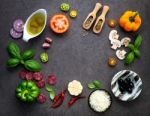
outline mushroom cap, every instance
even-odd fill
[[[121,41],[121,45],[124,45],[126,48],[128,46],[131,41],[132,40],[128,37],[124,37]]]
[[[124,50],[117,50],[116,53],[116,57],[117,55],[118,59],[122,60],[125,59],[125,54],[128,53]]]
[[[118,35],[117,30],[113,30],[111,31],[110,31],[109,35],[109,39],[110,41],[115,39],[118,40],[119,38],[119,33]]]
[[[121,47],[121,41],[117,40],[118,39],[114,39],[112,40],[111,41],[112,47],[111,48],[115,50],[116,50],[116,49]]]

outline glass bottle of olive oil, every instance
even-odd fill
[[[44,14],[40,13],[36,13],[38,14],[33,15],[30,19],[27,25],[27,32],[31,34],[31,35],[35,35],[41,32],[45,23],[45,18]]]

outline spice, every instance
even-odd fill
[[[90,16],[87,20],[85,24],[85,27],[88,27],[92,21],[93,20],[93,16]]]
[[[96,26],[96,30],[100,30],[100,29],[102,25],[103,21],[104,20],[100,19],[97,24]]]
[[[60,106],[60,104],[61,106],[63,102],[65,97],[66,89],[54,97],[53,101],[53,105],[52,103],[51,108],[56,108]]]
[[[69,100],[68,105],[69,107],[73,105],[77,100],[85,98],[85,96],[76,96],[74,97],[73,97]]]

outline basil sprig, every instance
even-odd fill
[[[39,71],[41,70],[41,66],[37,61],[33,60],[30,59],[33,58],[35,55],[35,51],[30,49],[31,50],[28,50],[24,52],[23,53],[22,55],[19,47],[16,43],[12,42],[9,42],[7,48],[7,50],[10,56],[10,58],[7,62],[6,65],[7,63],[7,67],[11,67],[12,68],[18,66],[20,64],[22,64],[27,70],[32,71],[34,72]]]
[[[129,44],[128,47],[130,50],[130,51],[126,57],[125,60],[125,64],[128,65],[132,63],[135,59],[135,58],[139,58],[141,55],[140,50],[139,49],[142,43],[142,39],[141,35],[138,35],[135,40],[134,43],[135,44]]]
[[[92,81],[94,82],[88,84],[88,88],[91,89],[100,89],[101,85],[100,81],[96,80]]]

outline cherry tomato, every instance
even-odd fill
[[[52,30],[56,33],[61,33],[59,34],[64,33],[70,28],[68,27],[70,26],[68,18],[64,15],[62,14],[57,14],[53,16],[50,21],[50,26]]]

